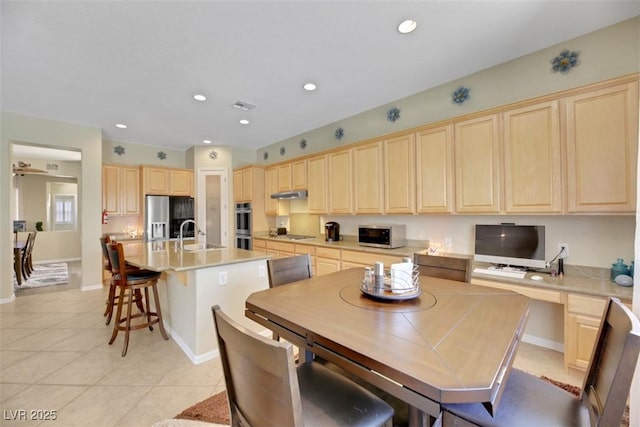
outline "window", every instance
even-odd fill
[[[74,229],[76,220],[76,195],[54,194],[53,197],[53,220],[54,230]]]

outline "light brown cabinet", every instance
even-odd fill
[[[150,194],[155,195],[193,196],[194,189],[193,180],[194,178],[193,171],[185,169],[177,169],[141,166],[142,186],[144,195]]]
[[[328,178],[329,210],[330,214],[353,214],[353,170],[352,166],[353,152],[352,148],[335,152],[329,153],[327,157],[328,167]]]
[[[567,164],[568,212],[634,212],[636,208],[636,186],[638,138],[638,81],[630,83],[612,86],[566,98],[567,122]]]
[[[295,243],[276,241],[270,241],[270,240],[266,242],[266,248],[267,254],[274,256],[276,258],[283,258],[293,256],[295,255]]]
[[[308,212],[311,214],[328,214],[328,180],[327,155],[321,155],[307,159],[307,173],[308,195]]]
[[[277,179],[278,184],[277,189],[279,192],[286,191],[292,191],[291,163],[281,165],[277,166],[277,173],[278,181]]]
[[[504,169],[505,213],[562,213],[561,136],[559,102],[556,100],[508,111],[503,114]]]
[[[455,123],[454,134],[456,206],[456,211],[460,213],[499,213],[501,208],[500,203],[500,167],[501,163],[500,148],[499,117],[496,113],[491,115],[476,118]]]
[[[383,141],[384,162],[382,170],[384,177],[384,212],[388,214],[410,214],[415,213],[416,209],[415,204],[416,180],[415,165],[415,136],[414,133],[394,138]]]
[[[606,302],[603,298],[590,297],[582,295],[575,295],[569,294],[567,298],[567,303],[565,311],[566,335],[565,340],[566,344],[565,349],[565,364],[583,371],[587,369],[595,343],[600,323]]]
[[[317,275],[322,275],[340,271],[341,267],[340,254],[340,249],[329,248],[320,246],[316,247],[316,267]]]
[[[302,190],[307,189],[307,159],[302,159],[291,163],[291,172],[292,190]]]
[[[139,169],[134,167],[111,165],[104,165],[102,168],[102,203],[103,209],[106,209],[109,215],[141,215],[140,203],[141,205]]]
[[[265,174],[265,215],[278,215],[278,206],[279,204],[277,199],[272,199],[270,196],[278,191],[278,169],[275,167],[271,167],[266,169]]]
[[[235,202],[250,202],[260,200],[260,204],[262,207],[264,196],[264,169],[259,167],[252,166],[248,166],[240,169],[234,170],[233,175],[233,193]]]
[[[381,140],[373,143],[357,146],[353,148],[353,178],[354,184],[353,191],[355,214],[383,214],[383,178],[384,172],[383,165],[382,144]],[[337,168],[342,164],[347,162],[348,155],[345,153],[339,158],[334,160]],[[343,213],[349,213],[346,200],[337,203]],[[342,181],[342,187],[348,187],[348,181]],[[332,213],[338,213],[335,207]],[[345,197],[347,193],[343,193]]]
[[[416,133],[416,201],[418,213],[453,213],[453,124],[439,126]]]

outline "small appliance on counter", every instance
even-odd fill
[[[360,225],[358,228],[358,242],[360,246],[366,246],[392,249],[406,246],[406,225]]]
[[[325,223],[325,241],[332,242],[336,242],[340,240],[340,225],[336,222],[332,221]]]

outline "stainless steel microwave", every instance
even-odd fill
[[[406,225],[360,225],[358,228],[358,241],[360,246],[366,246],[384,248],[396,248],[406,246]]]

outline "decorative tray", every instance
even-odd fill
[[[404,300],[408,300],[416,298],[420,296],[421,290],[419,286],[415,288],[400,292],[394,292],[388,287],[386,285],[382,292],[380,292],[377,290],[369,289],[363,281],[360,286],[361,292],[367,296],[374,299],[392,301]]]

